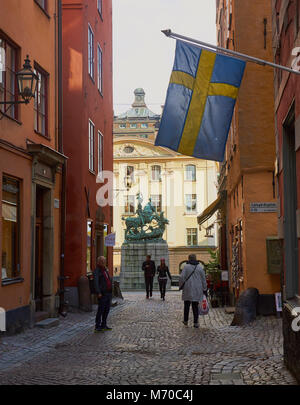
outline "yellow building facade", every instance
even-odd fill
[[[137,206],[137,195],[141,195],[143,207],[150,199],[159,214],[162,210],[169,221],[163,237],[168,242],[170,273],[179,275],[179,269],[190,253],[195,253],[198,259],[206,263],[211,259],[207,249],[216,247],[215,228],[215,215],[202,225],[200,230],[197,221],[197,216],[216,199],[216,182],[217,166],[215,162],[192,158],[178,154],[166,148],[154,146],[155,139],[160,119],[160,115],[155,114],[148,109],[145,103],[145,94],[143,89],[135,89],[135,99],[131,109],[114,118],[114,230],[116,234],[116,244],[114,248],[114,275],[120,274],[121,252],[121,247],[124,240],[125,222],[122,218],[135,214]]]

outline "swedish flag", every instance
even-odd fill
[[[208,160],[223,161],[226,142],[231,122],[236,99],[243,75],[246,63],[242,60],[211,52],[196,46],[177,40],[175,60],[168,90],[164,109],[158,134],[154,145],[164,146],[185,155]]]

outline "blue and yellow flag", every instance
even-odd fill
[[[158,134],[154,145],[164,146],[185,155],[208,160],[223,161],[226,143],[235,104],[245,67],[245,62],[241,60],[209,51],[182,41],[177,40],[175,60],[168,90],[164,109]]]

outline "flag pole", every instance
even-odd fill
[[[283,70],[300,75],[300,71],[299,71],[280,65],[261,59],[257,58],[241,53],[224,48],[210,44],[181,35],[173,32],[169,29],[160,31],[168,37],[176,39],[181,39],[206,48],[216,53],[221,52],[243,59],[262,65],[267,65],[279,69]]]

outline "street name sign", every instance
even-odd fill
[[[250,203],[250,212],[254,213],[261,212],[277,212],[277,203],[275,202],[254,202]]]

